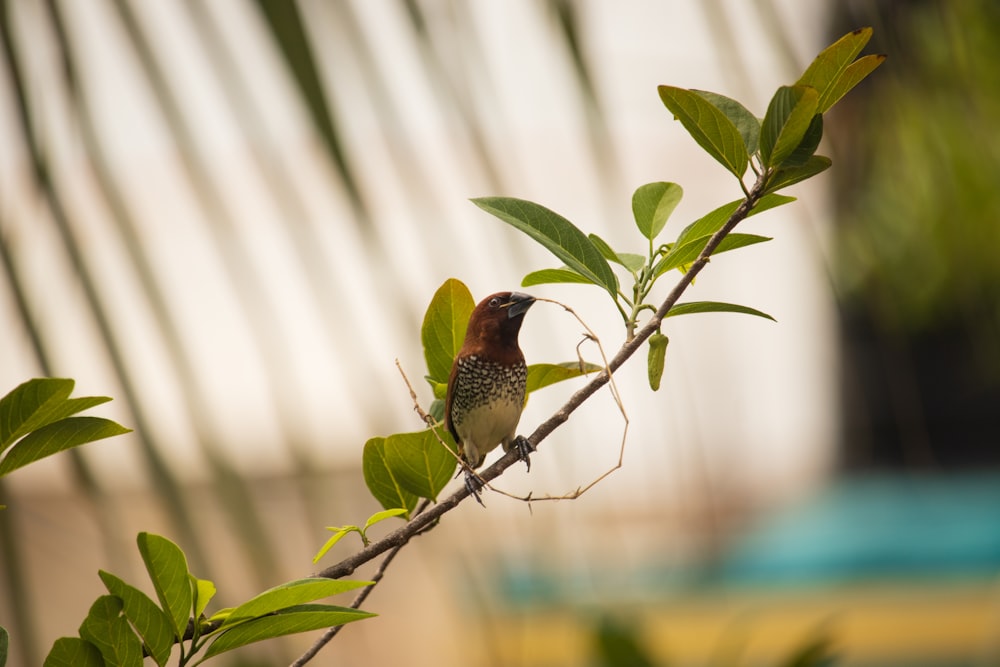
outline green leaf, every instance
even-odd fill
[[[650,336],[648,340],[649,348],[648,352],[647,369],[648,379],[650,387],[654,392],[659,390],[665,365],[665,355],[669,339],[667,336],[658,331]]]
[[[779,87],[769,105],[762,125],[760,139],[760,153],[763,164],[768,167],[775,167],[781,164],[800,144],[817,110],[818,94],[814,88],[802,85]]]
[[[155,662],[162,667],[168,661],[174,641],[174,634],[170,620],[158,605],[144,593],[112,574],[104,571],[99,571],[99,575],[109,593],[122,600],[124,615],[131,623],[142,639]]]
[[[530,236],[550,251],[570,268],[594,283],[605,288],[614,299],[617,295],[618,281],[610,266],[588,237],[567,219],[539,204],[525,200],[503,197],[486,197],[472,200],[474,204]]]
[[[526,390],[528,394],[544,387],[566,380],[582,376],[586,374],[602,370],[601,366],[589,363],[585,363],[582,371],[579,362],[565,362],[560,364],[533,364],[528,366]]]
[[[744,200],[740,199],[723,205],[714,210],[687,226],[678,237],[671,250],[691,240],[707,235],[711,235],[723,227]],[[771,209],[793,202],[796,198],[780,195],[768,195],[760,198],[748,215],[750,217]]]
[[[119,598],[111,595],[106,595],[98,598],[91,607],[79,630],[80,637],[97,647],[106,664],[118,667],[142,667],[142,644],[132,629],[127,619],[121,615],[123,604]]]
[[[385,440],[385,456],[389,469],[402,488],[421,497],[436,500],[439,493],[451,479],[457,464],[455,457],[440,442],[432,429],[426,429],[422,431],[389,435]],[[437,432],[452,449],[457,452],[450,433],[443,428],[438,428]]]
[[[779,165],[779,169],[791,168],[801,166],[807,163],[809,159],[815,152],[822,138],[823,132],[823,116],[819,114],[815,114],[799,144],[785,160]]]
[[[735,125],[743,139],[744,144],[748,156],[755,154],[759,147],[760,121],[757,117],[738,101],[716,93],[702,90],[692,90],[715,106]]]
[[[430,381],[447,384],[454,359],[463,344],[469,318],[475,306],[475,302],[467,286],[460,281],[452,278],[445,281],[435,293],[426,311],[421,330],[421,338]]]
[[[682,124],[700,146],[740,180],[747,168],[748,157],[743,137],[732,121],[713,104],[696,92],[676,87],[661,85],[658,90],[661,99],[664,104]]]
[[[365,581],[339,580],[313,577],[294,580],[265,591],[235,608],[231,611],[218,631],[222,631],[234,625],[244,623],[285,609],[367,586],[371,585],[375,582]]]
[[[619,264],[634,273],[641,269],[645,262],[645,258],[641,255],[630,253],[619,253],[613,250],[607,242],[597,235],[592,233],[587,236],[606,260]]]
[[[797,85],[805,85],[816,89],[819,95],[819,103],[816,113],[824,113],[840,98],[832,99],[833,91],[845,73],[847,69],[871,38],[872,30],[869,26],[852,32],[845,35],[819,53],[797,82]]]
[[[666,317],[678,316],[688,314],[715,312],[722,312],[746,314],[764,318],[772,321],[776,321],[773,317],[761,311],[750,307],[721,302],[704,301],[677,304],[668,311]]]
[[[209,580],[204,580],[191,575],[190,579],[194,601],[194,619],[200,619],[208,604],[215,595],[217,591],[215,584]]]
[[[641,186],[634,192],[632,200],[632,208],[635,221],[640,232],[651,241],[657,237],[683,196],[683,190],[678,184],[666,182],[653,182]]]
[[[363,536],[363,531],[357,526],[352,525],[340,527],[329,527],[326,529],[335,532],[321,548],[313,558],[313,564],[317,563],[330,549],[346,535],[351,532],[357,532]]]
[[[73,379],[47,378],[31,379],[19,385],[0,400],[0,453],[25,434],[70,416],[88,408],[110,401],[109,397],[88,397],[68,399],[75,383]]]
[[[819,103],[820,113],[824,112],[831,107],[886,60],[886,55],[880,54],[866,56],[857,60],[847,67],[840,79],[821,96]]]
[[[544,269],[532,272],[526,275],[522,280],[521,286],[526,287],[542,284],[559,283],[569,283],[592,284],[592,281],[573,270],[568,268],[559,268],[555,269]]]
[[[374,525],[389,518],[401,516],[408,512],[403,508],[391,508],[376,513],[369,517],[365,524],[364,529],[366,531]]]
[[[255,642],[277,637],[331,627],[376,616],[368,612],[329,605],[309,604],[284,609],[272,615],[242,623],[224,632],[209,646],[205,657],[210,658],[230,650]]]
[[[812,177],[828,169],[833,164],[829,157],[813,155],[802,166],[787,168],[782,168],[776,171],[769,181],[766,189],[766,193],[771,193]]]
[[[110,420],[94,417],[69,417],[42,427],[30,433],[14,445],[0,463],[0,477],[23,466],[56,453],[93,441],[130,432],[130,430]]]
[[[139,550],[161,605],[171,623],[175,638],[179,640],[183,638],[193,611],[193,601],[186,558],[178,546],[166,538],[150,533],[142,532],[136,537]]]
[[[7,661],[9,645],[9,636],[7,630],[0,625],[0,667],[5,667]]]
[[[402,487],[389,467],[386,457],[385,446],[385,438],[377,437],[369,440],[365,443],[363,451],[363,473],[366,484],[373,496],[386,509],[402,507],[407,509],[407,518],[416,506],[419,499],[417,495],[409,492]]]
[[[43,667],[106,667],[104,660],[98,648],[93,644],[83,639],[76,637],[63,637],[56,640],[44,661]]]

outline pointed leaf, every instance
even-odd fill
[[[376,513],[369,517],[363,529],[366,531],[373,526],[373,525],[389,518],[401,516],[406,514],[406,510],[402,508],[391,508]]]
[[[711,238],[711,234],[676,246],[663,259],[657,266],[658,276],[667,271],[677,268],[682,269],[686,272],[686,267],[698,258]],[[730,233],[722,240],[712,253],[713,256],[735,249],[773,240],[769,237],[750,234]]]
[[[143,592],[128,584],[111,573],[99,571],[99,575],[108,591],[122,601],[125,616],[131,623],[142,639],[154,661],[162,667],[167,664],[174,641],[174,634],[170,620],[160,607]]]
[[[193,601],[186,558],[178,546],[166,538],[150,533],[143,532],[138,534],[137,541],[139,550],[161,605],[171,623],[175,638],[179,640],[183,638],[193,611]]]
[[[23,466],[56,453],[93,441],[130,432],[130,430],[110,420],[94,417],[69,417],[35,430],[17,442],[0,462],[0,477]]]
[[[453,361],[463,343],[469,318],[475,306],[474,300],[467,286],[459,280],[451,278],[445,281],[435,293],[426,311],[421,330],[421,338],[430,381],[447,384]]]
[[[324,578],[305,578],[286,583],[268,590],[233,609],[220,628],[220,630],[289,608],[374,584],[370,581],[337,580]]]
[[[772,321],[776,321],[773,317],[761,311],[750,307],[721,302],[704,301],[677,304],[668,311],[666,317],[676,316],[688,314],[715,312],[724,312],[746,314],[764,318]]]
[[[633,195],[632,202],[633,215],[640,232],[648,239],[652,241],[657,237],[683,196],[683,190],[678,184],[666,182],[653,182],[639,187]]]
[[[200,579],[191,575],[190,579],[192,587],[192,591],[194,599],[194,618],[200,619],[210,601],[214,598],[217,590],[213,581]]]
[[[351,532],[356,532],[362,534],[360,529],[356,526],[351,525],[338,528],[327,528],[335,532],[321,548],[313,558],[313,564],[317,563],[330,549],[346,535]]]
[[[388,466],[385,450],[385,438],[375,437],[366,442],[363,451],[363,473],[366,484],[375,499],[386,509],[402,507],[407,509],[407,519],[416,506],[419,499],[417,495],[409,492],[401,486]]]
[[[742,104],[735,100],[717,93],[700,90],[692,90],[713,104],[735,125],[742,137],[748,156],[755,154],[759,147],[760,120]]]
[[[331,627],[375,616],[375,614],[358,610],[329,605],[309,604],[285,609],[264,618],[259,618],[239,624],[224,632],[209,646],[205,657],[210,658],[230,650],[255,642],[277,637]]]
[[[560,364],[533,364],[528,366],[528,372],[526,390],[528,394],[546,386],[602,370],[601,366],[589,363],[584,364],[582,371],[579,362],[565,362]]]
[[[44,661],[43,667],[106,667],[103,657],[95,645],[78,637],[63,637],[56,640]]]
[[[591,284],[593,282],[570,268],[559,268],[557,269],[544,269],[532,272],[526,275],[522,280],[521,286],[526,287],[542,284],[559,283],[568,283]]]
[[[23,383],[10,392],[0,400],[0,453],[25,434],[94,406],[110,401],[109,397],[87,397],[72,399],[68,398],[75,383],[73,379],[47,378],[38,378]]]
[[[80,637],[97,647],[106,664],[118,667],[142,667],[142,645],[126,618],[121,615],[123,605],[120,599],[110,594],[98,598],[91,607],[87,616],[79,628]]]
[[[790,155],[801,142],[816,112],[818,103],[818,93],[811,86],[779,86],[769,105],[762,125],[760,139],[760,155],[765,166],[772,167],[779,165]]]
[[[831,92],[848,68],[871,38],[872,30],[869,26],[852,32],[845,35],[819,53],[797,82],[798,85],[806,85],[816,89],[819,95],[819,105],[816,113],[823,113],[831,107],[836,100],[830,101]]]
[[[385,440],[385,456],[389,469],[402,488],[421,497],[436,500],[439,493],[451,479],[457,464],[455,457],[439,442],[434,430],[428,429],[424,431],[389,435]],[[453,451],[458,452],[449,432],[443,428],[438,428],[437,432]]]
[[[847,67],[840,79],[821,96],[819,103],[819,109],[822,114],[839,101],[843,96],[864,79],[885,61],[887,56],[883,54],[871,55],[860,58]]]
[[[748,157],[743,137],[738,129],[728,117],[714,105],[696,92],[676,87],[661,85],[657,89],[664,104],[682,124],[700,146],[738,178],[742,178],[748,163]]]
[[[614,299],[617,295],[618,281],[610,266],[586,235],[564,217],[536,203],[525,200],[503,197],[487,197],[472,200],[474,204],[525,233],[545,247],[569,267],[595,284],[604,287]]]
[[[772,193],[789,186],[812,177],[826,170],[832,165],[832,161],[825,156],[813,155],[803,166],[779,169],[771,178],[766,189],[766,193]]]
[[[592,233],[587,236],[606,260],[620,265],[634,273],[641,269],[645,262],[645,258],[641,255],[630,253],[619,253],[613,250],[607,242],[597,235]]]

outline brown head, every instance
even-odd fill
[[[518,345],[518,334],[525,314],[535,300],[531,295],[515,292],[500,292],[491,295],[482,300],[473,311],[470,317],[461,354],[485,354],[489,356],[502,356],[514,352],[516,357],[521,357]]]

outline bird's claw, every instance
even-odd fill
[[[514,440],[511,447],[516,450],[519,459],[523,460],[526,464],[527,469],[530,473],[530,454],[537,450],[535,449],[527,438],[519,435]]]
[[[464,473],[464,481],[465,487],[468,492],[479,504],[485,508],[485,505],[482,500],[480,493],[483,487],[483,482],[475,473],[468,469],[466,469]]]

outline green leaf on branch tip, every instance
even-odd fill
[[[43,667],[106,667],[106,664],[97,646],[79,637],[61,637],[55,641],[44,661]]]
[[[564,217],[534,202],[509,197],[485,197],[471,200],[479,207],[528,235],[550,251],[570,268],[594,283],[604,288],[616,299],[619,281],[605,259],[586,235]]]
[[[763,164],[768,167],[776,167],[789,157],[802,141],[817,111],[818,101],[818,92],[810,86],[780,86],[770,101],[762,126],[760,138],[760,153]]]
[[[367,486],[375,499],[386,509],[403,508],[407,510],[406,517],[414,510],[419,500],[417,495],[406,490],[399,482],[389,466],[385,449],[385,438],[378,437],[369,439],[365,444],[363,450],[363,475]]]
[[[230,650],[256,642],[282,636],[337,626],[375,616],[373,613],[337,606],[317,604],[306,604],[284,609],[263,618],[258,618],[239,624],[224,632],[208,647],[205,658],[210,658]]]
[[[824,113],[855,85],[883,62],[886,56],[867,56],[857,61],[854,60],[872,37],[872,28],[866,27],[852,32],[845,35],[819,53],[800,78],[796,84],[812,86],[819,94],[817,113]],[[862,61],[866,62],[850,71],[851,67]]]
[[[360,527],[352,525],[337,527],[327,527],[327,530],[335,532],[324,544],[313,558],[313,564],[317,563],[328,551],[346,535],[352,532],[356,532],[363,536],[363,533]]]
[[[217,591],[214,582],[198,578],[191,574],[190,579],[194,601],[194,618],[199,620],[209,603],[214,597]]]
[[[667,312],[666,317],[679,316],[679,315],[714,312],[735,313],[752,315],[773,321],[777,321],[772,316],[759,310],[749,307],[731,303],[708,301],[700,301],[698,302],[692,302],[676,304]]]
[[[428,380],[432,383],[447,384],[454,359],[463,343],[469,318],[475,306],[475,302],[467,286],[457,279],[448,279],[436,291],[426,311],[421,330],[421,339],[428,370]]]
[[[79,630],[80,637],[97,647],[106,664],[118,667],[142,667],[143,658],[142,651],[142,644],[127,620],[122,614],[123,603],[120,599],[112,595],[106,595],[98,598],[91,607]]]
[[[766,192],[771,193],[805,180],[826,170],[833,164],[829,157],[813,155],[802,166],[778,169],[767,183]]]
[[[233,626],[266,616],[282,610],[367,586],[371,585],[375,582],[365,581],[339,580],[313,577],[296,580],[280,585],[261,593],[250,600],[231,610],[226,619],[216,632],[221,632]]]
[[[568,268],[558,268],[554,269],[544,269],[532,272],[528,274],[522,279],[521,286],[526,287],[543,284],[571,283],[580,284],[593,284],[592,281],[573,270]]]
[[[637,227],[644,237],[652,241],[657,237],[683,196],[683,190],[678,184],[667,182],[654,182],[640,186],[634,193],[632,199],[632,206],[633,214]]]
[[[670,270],[678,268],[686,272],[689,265],[697,259],[711,238],[711,234],[686,242],[675,247],[657,266],[657,276]],[[730,233],[722,240],[712,253],[713,256],[732,250],[772,240],[772,238],[753,234]]]
[[[154,661],[162,667],[167,664],[175,639],[171,621],[161,608],[143,592],[110,573],[99,570],[99,575],[109,593],[122,601],[124,614],[140,636]]]
[[[403,508],[391,508],[376,513],[369,517],[363,529],[366,531],[377,523],[390,518],[402,516],[408,512]]]
[[[663,103],[682,124],[692,137],[705,151],[739,179],[741,179],[748,165],[748,156],[743,136],[733,122],[715,105],[696,92],[681,88],[662,85],[657,88]]]
[[[438,495],[451,479],[457,464],[455,457],[438,439],[438,435],[457,453],[457,449],[450,434],[442,427],[415,432],[394,434],[385,439],[385,457],[387,465],[394,478],[404,490],[421,497],[436,500]]]
[[[130,432],[130,430],[110,420],[96,417],[68,417],[42,427],[30,433],[15,444],[0,462],[0,477],[30,463],[77,446],[98,440]]]
[[[166,538],[151,533],[141,532],[137,538],[138,547],[161,606],[171,623],[175,639],[179,640],[183,637],[193,610],[193,597],[186,558],[178,546]]]
[[[760,120],[742,104],[735,100],[717,93],[701,90],[692,90],[713,104],[735,125],[743,139],[744,144],[748,156],[755,154],[759,147]]]
[[[634,273],[641,269],[645,262],[645,258],[640,255],[632,253],[619,253],[613,250],[608,243],[596,234],[590,233],[588,237],[601,254],[610,262],[616,263],[624,267]]]
[[[863,56],[847,67],[840,79],[820,99],[820,108],[825,111],[830,108],[885,61],[887,56],[883,54]]]
[[[556,383],[602,370],[601,366],[589,363],[585,363],[582,370],[579,362],[566,362],[559,364],[533,364],[528,366],[528,370],[526,390],[528,394],[542,388]]]

